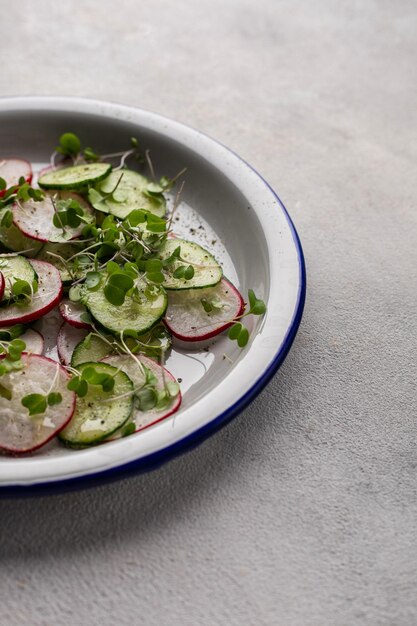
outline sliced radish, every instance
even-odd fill
[[[30,163],[26,160],[14,158],[8,158],[6,159],[0,159],[0,177],[6,181],[7,187],[5,190],[0,191],[0,198],[4,195],[7,189],[13,186],[18,185],[20,178],[24,178],[26,182],[31,182],[32,178],[32,168]]]
[[[30,305],[13,304],[0,308],[0,327],[11,326],[18,323],[29,323],[41,317],[51,310],[60,300],[62,295],[62,284],[59,272],[54,266],[46,262],[31,259],[30,261],[38,277],[38,290],[33,296]]]
[[[31,328],[27,328],[22,334],[18,336],[18,339],[23,341],[26,346],[24,351],[31,354],[37,354],[39,355],[43,353],[44,345],[44,338],[42,334],[38,331]],[[1,328],[0,334],[10,332],[10,336],[13,336],[12,328]],[[7,333],[5,336],[7,337]]]
[[[84,315],[88,315],[87,309],[82,304],[77,302],[73,302],[68,298],[64,298],[59,305],[59,310],[62,317],[68,324],[77,328],[81,328],[90,329],[91,325],[83,320],[81,316]]]
[[[32,354],[22,354],[22,360],[25,368],[2,375],[1,380],[2,392],[0,396],[0,449],[15,454],[31,452],[44,445],[61,430],[65,427],[74,413],[76,396],[73,392],[67,389],[69,374],[60,364],[46,357]],[[52,392],[60,393],[62,397],[61,402],[48,407],[42,414],[30,416],[27,408],[22,405],[22,399],[29,394],[36,394],[47,395]]]
[[[57,337],[57,347],[60,360],[64,365],[69,365],[71,362],[71,358],[75,348],[87,335],[88,331],[82,328],[77,328],[68,324],[69,323],[64,322],[61,327]]]
[[[62,191],[60,192],[48,192],[45,196],[43,200],[37,201],[30,200],[22,203],[15,203],[12,208],[14,225],[18,227],[26,237],[40,241],[58,243],[65,242],[80,236],[85,225],[85,221],[81,221],[77,227],[73,227],[65,226],[65,228],[56,227],[53,223],[53,218],[56,211],[56,202],[60,200],[65,200],[72,199],[78,202],[84,212],[84,218],[89,222],[94,221],[94,211],[90,205],[78,194],[71,192]]]
[[[5,280],[3,275],[0,271],[0,302],[3,297],[5,289]]]
[[[164,321],[168,329],[173,336],[185,342],[197,342],[209,339],[229,328],[235,319],[242,315],[245,306],[243,298],[237,289],[224,277],[216,286],[203,289],[194,289],[179,291],[170,291],[168,295],[168,305]],[[203,303],[214,305],[210,312],[206,312]]]
[[[36,188],[39,188],[38,181],[39,179],[42,175],[47,173],[56,169],[58,169],[58,167],[54,167],[53,165],[49,164],[40,170],[36,172],[34,172],[32,180],[31,185]]]
[[[33,329],[28,328],[23,334],[19,336],[19,339],[25,342],[26,345],[25,352],[32,354],[41,355],[43,351],[44,347],[44,339],[41,333]]]
[[[167,418],[178,410],[182,400],[180,391],[172,400],[168,406],[162,410],[152,409],[148,411],[142,411],[138,409],[134,409],[130,420],[135,424],[135,432],[143,430]],[[127,374],[132,381],[134,386],[134,390],[138,391],[145,382],[145,376],[143,371],[131,356],[127,355],[116,355],[105,357],[102,361],[121,369]],[[142,355],[137,355],[138,360],[155,375],[157,381],[156,386],[157,390],[164,390],[166,382],[177,382],[174,376],[165,368],[152,359]],[[110,439],[116,439],[122,437],[123,429],[113,435]]]

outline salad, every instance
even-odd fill
[[[247,304],[234,285],[224,277],[222,268],[211,252],[195,242],[180,238],[173,232],[173,220],[184,183],[179,184],[186,170],[173,177],[156,178],[148,150],[143,154],[136,139],[132,137],[130,149],[102,156],[90,148],[83,148],[76,134],[64,133],[51,157],[51,164],[34,176],[30,162],[18,158],[0,159],[0,452],[16,455],[33,452],[54,438],[67,447],[80,449],[131,435],[167,418],[179,409],[181,402],[180,384],[163,365],[171,345],[201,346],[224,331],[243,349],[249,339],[249,332],[241,319],[248,315],[264,315],[266,305],[249,289]],[[62,322],[57,338],[58,361],[44,355],[44,338],[33,326],[34,321],[59,311]],[[167,194],[179,185],[172,208],[167,210]]]

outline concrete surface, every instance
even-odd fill
[[[303,243],[309,272],[309,286],[305,317],[292,351],[274,381],[234,423],[193,452],[154,473],[92,491],[36,500],[0,501],[2,626],[144,625],[261,626],[413,626],[417,623],[416,350],[416,243],[417,7],[415,1],[249,0],[152,1],[2,1],[0,94],[72,94],[115,100],[153,110],[195,126],[225,143],[255,166],[279,192],[294,219]]]

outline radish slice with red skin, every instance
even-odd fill
[[[31,182],[32,178],[32,168],[30,163],[26,160],[14,158],[8,158],[4,159],[0,159],[0,177],[6,181],[7,187],[5,190],[0,191],[0,198],[4,195],[7,189],[18,184],[21,177],[25,178],[25,182]]]
[[[22,360],[25,368],[2,375],[1,382],[3,393],[0,397],[0,450],[13,454],[20,454],[32,452],[44,445],[64,428],[74,414],[76,397],[75,393],[67,389],[67,384],[70,378],[68,372],[58,363],[44,356],[22,353]],[[63,400],[58,404],[47,407],[44,413],[37,415],[30,416],[27,408],[23,406],[21,402],[23,397],[33,393],[45,395],[51,392],[59,392]],[[11,393],[11,399],[6,398],[4,389]]]
[[[72,227],[58,228],[53,223],[53,218],[56,211],[54,204],[58,201],[72,199],[78,202],[84,212],[84,217],[90,222],[94,221],[94,212],[91,206],[79,195],[72,192],[62,191],[60,192],[47,192],[44,198],[39,201],[30,200],[26,202],[19,203],[15,203],[12,208],[14,225],[19,228],[25,236],[38,241],[58,243],[69,241],[78,237],[82,234],[86,222],[82,221],[77,227]]]
[[[2,299],[4,294],[5,288],[5,280],[3,275],[0,271],[0,302]]]
[[[143,430],[167,418],[173,414],[179,409],[182,399],[181,393],[178,391],[178,395],[172,399],[170,405],[162,410],[152,409],[148,411],[144,411],[134,408],[132,415],[129,421],[135,423],[135,433]],[[104,358],[102,361],[121,369],[131,378],[135,390],[138,390],[144,382],[144,377],[141,369],[132,357],[128,355],[113,355]],[[138,354],[136,356],[142,365],[149,369],[155,376],[157,380],[156,387],[158,391],[165,389],[165,382],[174,382],[178,384],[174,376],[165,368],[152,359],[143,355]],[[113,434],[107,441],[117,439],[121,437],[126,424],[122,428],[122,429]]]
[[[62,317],[68,324],[77,328],[81,328],[90,329],[92,328],[91,324],[82,320],[81,317],[84,314],[89,314],[85,306],[77,302],[73,302],[68,298],[64,298],[59,305],[59,311]]]
[[[62,294],[62,284],[59,272],[54,266],[47,262],[31,259],[30,261],[38,277],[38,290],[33,296],[30,304],[25,306],[21,305],[13,304],[6,306],[0,308],[0,328],[14,325],[20,323],[28,323],[38,319],[54,308],[55,305],[60,301]]]
[[[243,314],[245,306],[244,301],[240,293],[227,279],[223,278],[216,286],[203,289],[193,289],[181,291],[169,291],[168,296],[168,305],[164,320],[167,327],[173,336],[184,342],[198,342],[207,340],[224,331],[232,325],[234,320]],[[202,299],[221,303],[222,308],[215,308],[207,314],[202,304]]]
[[[77,328],[65,322],[64,321],[59,331],[57,338],[57,346],[59,358],[63,365],[70,365],[73,352],[75,348],[88,334],[88,330],[81,328]]]
[[[19,339],[25,342],[26,345],[25,352],[32,354],[41,355],[43,351],[44,347],[44,339],[41,333],[29,327],[23,334],[19,336]]]

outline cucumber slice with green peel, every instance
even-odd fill
[[[166,202],[162,193],[153,193],[148,191],[152,188],[152,183],[147,178],[132,170],[125,169],[114,171],[106,178],[89,190],[88,199],[96,210],[112,214],[121,219],[125,219],[133,210],[140,209],[148,211],[162,218],[166,212]]]
[[[221,279],[223,274],[222,269],[212,254],[196,243],[177,238],[167,239],[157,255],[164,261],[168,260],[179,249],[179,253],[165,269],[164,273],[165,279],[162,285],[168,290],[173,290],[203,288],[216,285]],[[175,278],[174,272],[181,267],[187,267],[192,266],[194,273],[190,279],[180,278]]]
[[[25,202],[16,202],[12,208],[14,225],[19,228],[26,237],[43,242],[62,243],[76,238],[80,236],[85,225],[93,223],[95,219],[94,211],[90,205],[78,194],[68,191],[53,191],[45,193],[44,199],[37,201],[33,200],[29,200]],[[56,226],[53,221],[56,213],[62,210],[59,203],[64,202],[68,203],[72,200],[76,207],[82,210],[82,215],[78,216],[77,220],[79,223],[75,226],[64,225],[61,220],[61,226]]]
[[[23,369],[14,370],[1,376],[0,411],[0,449],[16,454],[31,452],[45,444],[63,428],[72,417],[75,407],[75,393],[67,389],[69,378],[67,371],[58,363],[46,357],[33,354],[22,354]],[[61,401],[52,405],[48,405],[42,413],[29,416],[29,410],[21,404],[24,397],[33,394],[47,395],[52,392],[61,394]]]
[[[92,163],[88,164],[82,164],[46,172],[39,177],[38,184],[41,188],[48,189],[54,189],[71,190],[83,188],[94,183],[94,184],[107,177],[111,171],[112,165],[105,163]]]
[[[36,256],[37,259],[51,263],[58,269],[63,283],[71,283],[75,280],[79,280],[85,277],[86,273],[94,267],[90,257],[81,253],[85,245],[82,243],[68,242],[66,243],[48,243],[43,246]]]
[[[89,384],[86,396],[82,398],[77,398],[75,411],[69,423],[59,434],[59,439],[66,445],[72,447],[83,447],[97,444],[117,430],[129,419],[133,408],[133,383],[126,373],[107,363],[86,362],[78,366],[78,371],[81,373],[91,366],[97,373],[111,375],[114,379],[114,389],[110,392],[106,392],[98,385]]]
[[[159,408],[156,406],[149,410],[144,411],[134,406],[131,417],[123,427],[112,434],[109,440],[113,440],[124,436],[124,429],[133,422],[134,429],[133,432],[137,432],[148,428],[170,416],[178,410],[182,401],[182,397],[179,390],[178,393],[172,397],[167,399],[164,406]],[[107,357],[103,361],[123,370],[131,379],[136,393],[141,390],[145,381],[143,369],[129,355],[116,355]],[[158,392],[162,392],[173,383],[177,386],[176,378],[165,368],[152,359],[142,355],[138,355],[138,359],[141,365],[145,367],[152,376],[154,389]]]
[[[10,302],[13,296],[12,288],[15,283],[20,280],[29,283],[35,293],[37,286],[37,275],[32,265],[25,257],[12,253],[10,254],[0,254],[0,271],[2,272],[5,282],[2,304]]]
[[[10,227],[0,226],[0,244],[6,249],[10,251],[17,252],[22,255],[29,257],[33,257],[39,252],[43,245],[43,242],[35,240],[25,236],[19,228],[12,223]]]
[[[71,366],[75,368],[80,364],[89,361],[99,361],[113,352],[111,345],[101,338],[96,335],[87,335],[75,348],[71,358]]]
[[[170,334],[163,323],[159,323],[152,327],[149,331],[134,338],[126,337],[125,341],[129,349],[135,354],[143,354],[149,357],[158,359],[170,349],[172,343]]]
[[[133,331],[141,335],[155,325],[164,315],[167,305],[167,294],[161,287],[159,294],[153,300],[149,299],[144,295],[142,299],[138,301],[131,296],[126,296],[123,304],[119,306],[113,305],[106,299],[102,285],[95,291],[84,289],[82,293],[81,301],[87,308],[92,316],[105,328],[113,332],[118,333]]]

